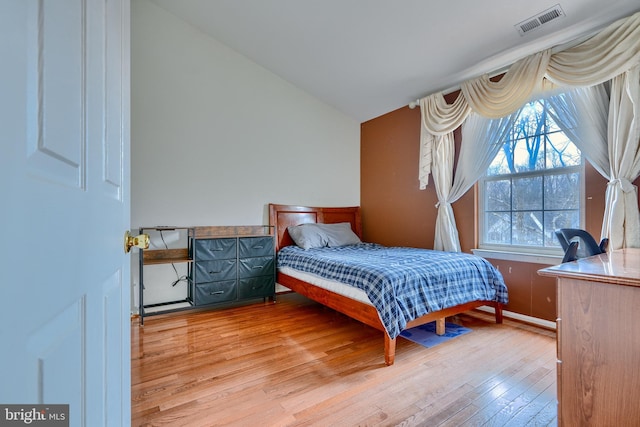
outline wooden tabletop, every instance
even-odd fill
[[[541,275],[546,276],[574,278],[613,284],[640,287],[640,248],[626,248],[594,256],[542,269],[537,272]]]

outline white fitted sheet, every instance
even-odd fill
[[[309,283],[322,288],[369,305],[373,305],[369,299],[365,291],[358,288],[335,281],[329,280],[316,275],[296,270],[289,267],[282,267],[278,270],[284,274]]]

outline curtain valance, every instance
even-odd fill
[[[472,110],[485,117],[492,118],[500,118],[515,111],[526,102],[536,90],[542,88],[545,78],[558,85],[589,86],[607,81],[640,63],[640,11],[626,18],[618,20],[584,42],[552,54],[551,49],[532,55],[513,64],[499,82],[491,82],[486,75],[461,84],[461,93],[453,104],[447,104],[442,92],[430,95],[420,100],[422,120],[421,139],[421,153],[430,152],[435,141],[433,137],[451,132],[461,125]],[[420,189],[426,188],[431,167],[432,155],[421,154],[420,163]]]
[[[531,95],[542,87],[543,80],[552,52],[548,50],[530,56],[514,64],[499,82],[491,82],[487,75],[461,84],[461,94],[473,111],[487,118],[498,119],[514,112],[530,99]]]
[[[561,51],[552,55],[547,70],[547,76],[550,80],[559,85],[582,86],[591,86],[605,82],[640,64],[640,12],[617,21],[597,34],[576,46]]]

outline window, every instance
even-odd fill
[[[560,247],[554,232],[558,228],[581,228],[582,160],[581,153],[553,120],[549,104],[544,100],[536,100],[524,106],[515,121],[513,127],[483,178],[479,181],[480,197],[480,233],[481,247],[510,250],[539,251],[544,248],[553,249]]]

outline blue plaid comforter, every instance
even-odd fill
[[[404,247],[387,247],[369,243],[355,245],[317,248],[305,250],[296,246],[286,246],[278,252],[277,267],[288,267],[363,289],[379,313],[382,322],[391,338],[397,337],[410,321],[428,313],[475,300],[483,300],[508,303],[508,292],[501,273],[486,260],[475,255]]]

